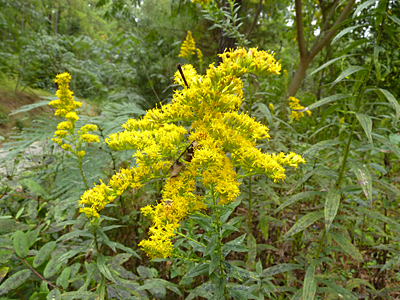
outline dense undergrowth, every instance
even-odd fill
[[[189,33],[181,49],[170,34],[163,42],[154,32],[143,37],[130,32],[117,34],[109,44],[79,37],[45,34],[27,45],[20,54],[25,60],[18,60],[17,54],[7,62],[9,70],[33,62],[42,66],[39,73],[34,64],[13,77],[23,85],[42,87],[57,93],[57,97],[44,95],[40,102],[19,108],[15,113],[27,113],[39,108],[48,111],[52,102],[56,116],[40,115],[28,126],[13,133],[3,145],[0,215],[0,299],[397,299],[400,295],[400,224],[399,220],[400,180],[399,89],[396,85],[398,62],[399,9],[393,1],[362,1],[334,39],[334,45],[346,38],[338,56],[326,55],[309,75],[296,99],[287,97],[290,64],[259,49],[239,48],[221,56],[223,64],[206,67],[214,58],[197,50],[203,48]],[[238,7],[233,0],[222,21],[217,5],[212,0],[210,5],[203,4],[203,16],[243,44],[247,43],[235,14]],[[349,35],[362,26],[370,28],[368,33]],[[92,104],[80,106],[80,96],[89,98]],[[181,73],[173,68],[173,62],[183,63]],[[195,4],[189,2],[188,11],[194,12]],[[40,151],[32,151],[34,144]],[[52,80],[57,76],[57,86]]]

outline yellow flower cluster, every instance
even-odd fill
[[[207,207],[204,198],[195,194],[196,182],[213,191],[220,204],[230,204],[239,194],[239,183],[235,168],[241,171],[241,176],[245,175],[264,174],[276,180],[285,178],[285,166],[296,167],[306,161],[298,154],[266,154],[255,147],[258,140],[269,139],[268,128],[245,113],[238,112],[243,100],[242,82],[239,76],[249,71],[257,75],[279,74],[280,66],[270,53],[253,48],[249,49],[240,48],[221,54],[222,62],[218,67],[210,65],[205,75],[199,75],[190,64],[182,67],[188,86],[186,86],[179,72],[175,72],[175,81],[184,88],[175,91],[171,103],[147,111],[146,115],[138,120],[129,120],[123,125],[124,131],[110,135],[106,142],[112,149],[119,150],[135,149],[136,165],[129,169],[123,169],[112,177],[108,185],[102,183],[85,192],[80,200],[81,210],[89,217],[99,217],[100,210],[128,188],[138,188],[150,180],[164,178],[169,170],[170,174],[162,193],[163,197],[159,204],[143,207],[141,212],[152,220],[152,225],[149,231],[149,239],[143,241],[139,244],[150,258],[164,258],[172,255],[173,249],[172,238],[181,221],[194,212]],[[191,124],[189,131],[183,127],[172,123],[183,120],[185,124]],[[169,161],[178,157],[182,159],[175,161]]]
[[[185,60],[190,60],[192,56],[196,54],[197,51],[197,55],[199,62],[200,66],[202,66],[204,62],[203,59],[203,55],[201,50],[197,48],[196,47],[194,39],[193,39],[191,31],[188,31],[188,33],[186,37],[186,40],[182,43],[181,50],[179,56],[180,57],[187,59]]]
[[[291,109],[300,110],[304,109],[305,107],[300,105],[300,100],[294,97],[289,97],[289,106]],[[298,121],[299,121],[301,117],[304,117],[304,113],[302,112],[292,111],[290,117],[295,120]],[[306,113],[310,116],[311,115],[311,111],[307,109]]]
[[[64,73],[57,75],[55,81],[58,85],[58,89],[56,93],[58,99],[50,102],[48,104],[57,108],[54,115],[63,117],[68,121],[63,121],[58,124],[52,141],[59,145],[63,149],[71,152],[81,158],[85,153],[84,151],[79,151],[80,144],[75,139],[75,124],[79,118],[77,114],[74,110],[81,107],[82,103],[74,100],[73,93],[69,88],[69,83],[71,79],[71,75],[65,71]],[[89,142],[100,142],[99,137],[87,132],[98,130],[96,125],[87,124],[78,131],[80,141]],[[76,147],[72,149],[70,142]],[[71,138],[68,137],[70,134]]]
[[[204,6],[210,2],[210,0],[192,0],[193,3],[197,3],[201,6],[203,7]]]

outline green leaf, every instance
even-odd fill
[[[269,125],[272,125],[273,123],[273,121],[271,113],[268,107],[263,103],[257,103],[258,106],[260,110],[265,116],[267,120]]]
[[[13,234],[13,243],[14,249],[17,255],[22,258],[25,258],[29,250],[29,244],[26,234],[19,230]]]
[[[263,275],[267,277],[267,276],[271,276],[282,273],[287,272],[293,270],[302,269],[302,266],[298,264],[286,263],[281,263],[283,264],[279,264],[272,267],[266,268],[268,269],[263,270]]]
[[[394,22],[398,24],[399,26],[400,24],[400,19],[395,16],[389,15],[391,14],[386,14],[387,16],[388,17]]]
[[[354,209],[369,216],[372,219],[377,219],[387,223],[394,227],[399,233],[400,231],[400,224],[390,218],[383,215],[375,211],[373,211],[364,207],[358,206],[352,206]]]
[[[326,232],[328,232],[330,227],[333,222],[338,210],[340,203],[340,196],[341,196],[340,192],[336,189],[331,189],[328,193],[326,197],[324,212],[325,216],[325,220]]]
[[[45,101],[40,101],[33,104],[26,105],[22,106],[21,107],[17,109],[12,111],[9,115],[12,115],[23,112],[26,112],[39,107],[46,106],[50,103],[49,102],[48,100],[43,100]]]
[[[340,299],[351,300],[356,300],[358,299],[351,291],[347,290],[346,289],[330,280],[323,280],[322,278],[321,282],[323,283],[331,289]]]
[[[220,256],[214,253],[211,253],[211,261],[209,265],[209,275],[219,266],[221,259],[220,261]]]
[[[26,234],[27,240],[28,238],[28,244],[30,248],[34,243],[35,243],[38,236],[38,232],[35,230],[31,231],[28,231]]]
[[[400,113],[400,105],[399,103],[393,95],[388,91],[384,89],[379,89],[379,90],[387,99],[392,105],[396,112],[396,120],[399,119]]]
[[[307,192],[302,192],[291,196],[282,204],[274,211],[274,214],[278,213],[280,211],[286,207],[291,205],[302,199],[310,199],[315,196],[319,195],[323,195],[323,193],[321,192],[309,191],[305,191]]]
[[[316,211],[314,212],[308,213],[308,214],[300,218],[289,231],[285,234],[283,238],[287,238],[303,230],[312,224],[316,222],[316,221],[324,216],[324,212],[322,211]]]
[[[116,281],[113,276],[111,272],[108,267],[107,268],[105,261],[106,263],[105,257],[104,255],[100,253],[97,257],[97,264],[100,271],[105,277],[111,281],[116,282]]]
[[[65,291],[68,288],[69,284],[68,280],[69,280],[71,272],[71,268],[69,266],[62,271],[60,275],[57,279],[56,283],[58,284],[56,285],[61,285]]]
[[[399,148],[394,145],[386,138],[380,135],[373,133],[372,132],[372,136],[373,136],[375,140],[377,140],[386,146],[390,150],[399,158],[400,158],[400,152]]]
[[[324,149],[331,148],[332,150],[332,147],[342,143],[341,141],[335,140],[324,140],[326,141],[322,141],[312,146],[305,151],[303,152],[303,156],[307,156],[314,152],[317,152]]]
[[[74,293],[71,299],[79,299],[78,296],[82,293],[86,292],[86,290],[92,280],[92,278],[93,274],[96,269],[97,268],[92,268],[87,276],[86,282],[85,283],[79,290]],[[88,264],[85,262],[86,269],[88,269]]]
[[[340,53],[339,52],[339,56],[341,56],[346,54],[350,51],[358,46],[359,46],[368,42],[369,42],[369,40],[365,38],[364,39],[358,40],[354,42],[349,45]]]
[[[384,167],[380,165],[375,163],[371,163],[370,166],[377,171],[383,174],[387,174],[387,170]]]
[[[364,9],[370,6],[380,0],[369,0],[359,5],[356,9],[353,15],[353,17],[354,19],[357,15],[359,13]]]
[[[330,234],[335,241],[339,246],[341,248],[342,248],[345,253],[351,256],[355,259],[359,261],[363,261],[363,257],[362,255],[354,245],[342,234],[337,233],[337,232],[332,231],[328,233]]]
[[[358,120],[362,126],[364,130],[371,145],[373,145],[372,134],[371,136],[372,130],[372,121],[371,117],[365,114],[357,113],[356,112],[356,116]]]
[[[372,178],[368,169],[363,165],[358,162],[354,161],[349,161],[349,164],[352,168],[358,180],[358,183],[361,187],[368,202],[371,207],[372,204]]]
[[[21,285],[30,277],[31,273],[30,269],[26,269],[18,272],[14,274],[1,284],[0,289],[0,295],[6,294],[7,293],[12,290],[17,288]]]
[[[9,267],[3,266],[1,267],[0,268],[0,284],[4,278],[8,273],[9,269]]]
[[[231,287],[228,287],[227,290],[229,294],[229,295],[233,297],[233,299],[238,300],[245,300],[250,299],[246,297],[246,295],[247,293],[244,291],[238,290],[240,289],[235,289]]]
[[[16,221],[18,219],[19,219],[23,212],[24,212],[25,208],[26,207],[23,207],[20,209],[19,210],[15,216]]]
[[[110,241],[106,234],[102,231],[100,227],[98,227],[97,229],[96,227],[96,232],[101,239],[102,239],[103,243],[104,243],[108,246],[115,252],[116,252],[116,248],[114,243]]]
[[[190,270],[182,277],[181,281],[183,281],[188,278],[192,278],[203,274],[207,274],[209,270],[209,264],[207,263],[203,263],[199,264],[192,269]]]
[[[105,300],[106,294],[105,277],[102,277],[100,285],[97,289],[98,298],[97,296],[96,299],[101,300]]]
[[[38,267],[43,264],[44,261],[46,261],[53,251],[55,249],[56,243],[57,242],[53,241],[47,243],[40,248],[34,259],[33,263],[33,267]]]
[[[343,55],[345,56],[341,56],[337,58],[335,58],[331,60],[319,67],[310,74],[307,76],[309,77],[313,75],[326,67],[330,65],[336,61],[346,57],[352,56],[350,55]]]
[[[59,264],[58,259],[60,255],[55,255],[57,256],[52,257],[45,267],[43,274],[45,278],[49,278],[54,275],[58,272],[62,265],[62,263],[60,263]]]
[[[13,251],[11,250],[0,250],[0,264],[5,264],[11,257],[13,253]]]
[[[125,246],[119,243],[115,242],[114,243],[115,247],[135,256],[136,258],[141,259],[141,257],[133,250],[132,249]]]
[[[218,244],[218,236],[215,234],[213,234],[211,241],[209,243],[206,248],[204,252],[204,256],[206,256],[210,254],[210,253],[214,251],[214,250]]]
[[[392,192],[397,195],[398,199],[400,199],[400,190],[395,186],[389,183],[388,183],[381,179],[377,179],[379,180],[374,180],[377,182],[382,185],[386,188]]]
[[[223,252],[226,253],[231,252],[229,251],[242,252],[247,252],[251,250],[244,244],[244,240],[246,236],[246,234],[243,235],[239,237],[234,240],[227,243],[223,246]]]
[[[308,105],[308,110],[311,110],[321,106],[328,103],[338,100],[342,99],[351,98],[352,96],[353,95],[345,94],[336,94],[338,95],[334,95],[326,97],[318,101],[313,103],[309,106]]]
[[[365,25],[354,25],[356,26],[351,26],[344,29],[337,34],[332,40],[331,44],[333,44],[343,36],[348,33],[352,31],[357,28],[364,26]]]
[[[303,299],[311,300],[314,299],[316,291],[317,285],[314,275],[315,271],[315,264],[311,263],[309,267],[307,269],[304,280],[303,289]]]
[[[47,194],[43,187],[41,186],[36,182],[32,180],[28,179],[24,179],[19,181],[20,184],[27,187],[28,189],[36,194],[41,196],[44,198],[48,197],[47,196]]]
[[[90,233],[90,232],[83,230],[74,229],[73,231],[63,235],[59,238],[57,239],[57,243],[58,242],[71,239],[76,237],[81,236],[88,237],[92,239],[94,238],[93,234]]]
[[[350,76],[352,74],[364,69],[363,67],[357,66],[350,66],[350,67],[343,71],[331,85],[330,88],[332,88],[335,84],[339,82],[348,76]]]

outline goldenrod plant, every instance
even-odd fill
[[[269,139],[268,128],[239,110],[243,100],[242,83],[240,76],[249,72],[259,75],[279,74],[280,66],[270,53],[252,48],[248,49],[238,48],[221,55],[223,63],[216,67],[212,64],[204,75],[199,75],[191,65],[183,65],[184,78],[177,70],[174,81],[183,87],[175,91],[172,102],[147,111],[146,115],[139,120],[131,119],[123,125],[124,131],[110,135],[106,142],[112,149],[119,150],[136,149],[135,165],[130,168],[122,169],[114,175],[108,184],[102,183],[87,191],[83,194],[80,201],[81,209],[89,218],[100,218],[99,212],[126,190],[139,188],[147,182],[166,178],[162,200],[155,204],[142,208],[142,213],[152,220],[152,225],[149,231],[149,239],[141,241],[140,245],[150,258],[163,258],[176,256],[172,241],[179,230],[181,222],[195,212],[209,208],[216,210],[235,201],[240,192],[241,179],[252,175],[263,174],[272,178],[277,182],[285,178],[285,167],[295,167],[306,162],[302,157],[294,153],[266,153],[255,147],[259,140]],[[201,193],[197,192],[200,185],[205,192]],[[183,125],[176,125],[179,121]],[[215,224],[221,221],[214,220]]]
[[[58,99],[50,102],[49,105],[57,108],[55,111],[54,115],[65,118],[66,120],[61,122],[57,125],[57,129],[52,140],[64,150],[72,153],[77,159],[79,169],[86,187],[89,188],[82,167],[82,159],[85,154],[84,147],[84,143],[100,142],[99,136],[89,133],[97,130],[97,125],[87,124],[81,127],[80,130],[76,130],[75,124],[79,118],[75,110],[81,107],[82,102],[76,101],[73,96],[73,92],[69,89],[69,84],[71,80],[71,75],[65,71],[64,73],[57,75],[55,81],[58,85],[58,89],[56,93]]]

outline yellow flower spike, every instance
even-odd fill
[[[195,51],[196,47],[195,46],[195,42],[192,36],[192,35],[191,31],[188,31],[186,38],[186,40],[182,43],[181,50],[179,57],[182,57],[188,60],[189,59],[194,55],[195,55]]]

